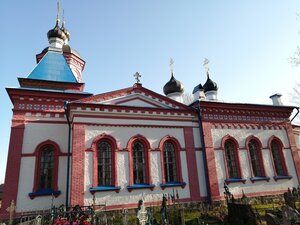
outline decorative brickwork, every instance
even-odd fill
[[[25,127],[24,122],[22,115],[14,115],[11,130],[10,140],[9,147],[7,162],[5,181],[4,188],[3,193],[4,191],[4,196],[2,201],[1,214],[1,218],[6,219],[10,217],[6,209],[10,204],[13,199],[17,205],[17,198],[19,178],[20,173],[21,159],[24,131]]]
[[[196,156],[194,145],[194,140],[193,129],[191,128],[184,128],[184,134],[185,142],[186,154],[188,171],[189,183],[191,199],[193,201],[198,201],[200,198],[200,189],[198,179],[198,174]]]
[[[85,126],[80,124],[74,124],[73,127],[72,157],[71,188],[70,186],[71,192],[71,206],[80,205],[84,205],[84,180],[85,158]]]
[[[208,173],[209,179],[209,183],[211,195],[212,200],[218,200],[220,195],[219,190],[219,186],[218,182],[216,166],[215,161],[215,157],[213,140],[212,133],[212,124],[205,122],[203,122],[203,131],[205,135],[204,136],[204,140],[206,149],[207,159]]]
[[[295,168],[298,180],[299,184],[300,182],[300,159],[298,151],[296,144],[295,139],[293,132],[293,128],[292,128],[291,124],[286,124],[286,129],[289,142],[291,151],[292,152],[292,156],[294,163]]]

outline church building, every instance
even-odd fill
[[[163,194],[177,195],[180,202],[218,201],[224,199],[224,182],[235,196],[239,197],[244,193],[249,197],[281,194],[291,187],[297,187],[300,180],[300,128],[292,126],[291,114],[295,107],[285,106],[280,102],[280,95],[272,95],[273,105],[230,103],[218,100],[218,86],[212,79],[208,69],[206,83],[202,85],[198,82],[193,92],[194,100],[188,105],[183,103],[184,88],[182,83],[176,80],[172,70],[170,79],[162,88],[165,95],[154,92],[141,84],[138,73],[135,74],[136,82],[131,86],[105,93],[93,94],[85,91],[82,77],[85,62],[77,51],[69,45],[70,35],[64,24],[57,19],[55,27],[47,33],[49,44],[42,52],[36,55],[37,65],[27,77],[18,79],[19,87],[6,89],[13,106],[13,112],[2,208],[0,214],[2,218],[8,218],[7,208],[13,200],[16,205],[16,213],[50,209],[52,201],[55,206],[63,204],[69,206],[99,204],[105,204],[107,210],[111,210],[137,207],[139,200],[143,198],[146,205],[160,204]]]

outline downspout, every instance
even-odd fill
[[[200,142],[202,147],[203,157],[204,168],[205,176],[206,185],[207,193],[207,198],[208,204],[210,204],[212,203],[211,192],[209,178],[208,170],[207,157],[206,149],[204,139],[204,135],[202,121],[202,117],[200,107],[200,100],[198,100],[198,105],[196,108],[197,113],[198,117],[199,128],[200,134]]]
[[[68,101],[64,101],[64,110],[68,125],[68,144],[67,165],[67,171],[66,188],[66,192],[65,207],[67,211],[69,207],[69,194],[70,172],[70,161],[71,143],[71,121],[69,120],[68,103],[69,105]]]
[[[299,107],[295,107],[297,110],[297,112],[291,120],[290,122],[292,127],[292,121],[296,118],[299,113]],[[294,166],[296,170],[296,174],[297,173],[297,169],[295,163],[294,164]],[[293,156],[293,161],[295,162],[294,158]],[[298,179],[298,184],[299,186],[299,182],[300,182]]]
[[[297,109],[297,113],[295,115],[291,120],[290,122],[292,123],[292,121],[296,118],[299,113],[299,107],[294,107]]]

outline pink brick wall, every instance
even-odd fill
[[[200,190],[198,178],[198,174],[196,158],[194,142],[193,130],[192,127],[185,127],[184,130],[185,145],[186,151],[187,163],[188,169],[189,183],[191,198],[192,201],[199,201],[201,196],[200,195]]]
[[[11,129],[9,148],[7,162],[5,181],[4,188],[3,192],[4,192],[2,203],[0,219],[5,219],[10,218],[6,210],[10,204],[13,199],[16,205],[17,204],[16,199],[17,201],[18,187],[20,171],[22,149],[24,133],[25,126],[24,125],[24,121],[13,121]]]
[[[75,124],[73,125],[72,146],[72,160],[71,185],[71,206],[74,206],[78,204],[80,205],[84,205],[84,179],[85,157],[85,125]]]

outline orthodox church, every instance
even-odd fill
[[[70,33],[57,17],[56,26],[47,33],[49,44],[42,52],[36,55],[37,65],[26,78],[18,78],[19,87],[6,89],[13,105],[13,112],[1,217],[8,217],[6,209],[14,200],[17,213],[50,209],[52,203],[57,206],[63,204],[69,206],[99,204],[105,204],[107,210],[111,210],[137,207],[139,199],[143,198],[146,205],[160,204],[163,194],[176,194],[180,202],[218,201],[223,200],[224,184],[227,184],[233,194],[238,197],[244,193],[248,196],[261,196],[281,194],[290,187],[298,186],[300,178],[300,129],[292,126],[290,116],[295,107],[281,105],[280,95],[272,95],[273,105],[229,103],[218,100],[218,85],[211,79],[208,69],[206,84],[197,84],[193,92],[194,101],[188,105],[183,103],[183,85],[171,74],[171,79],[163,86],[164,96],[141,85],[138,72],[134,85],[106,93],[94,94],[85,91],[81,76],[86,63],[79,53],[69,45]]]

